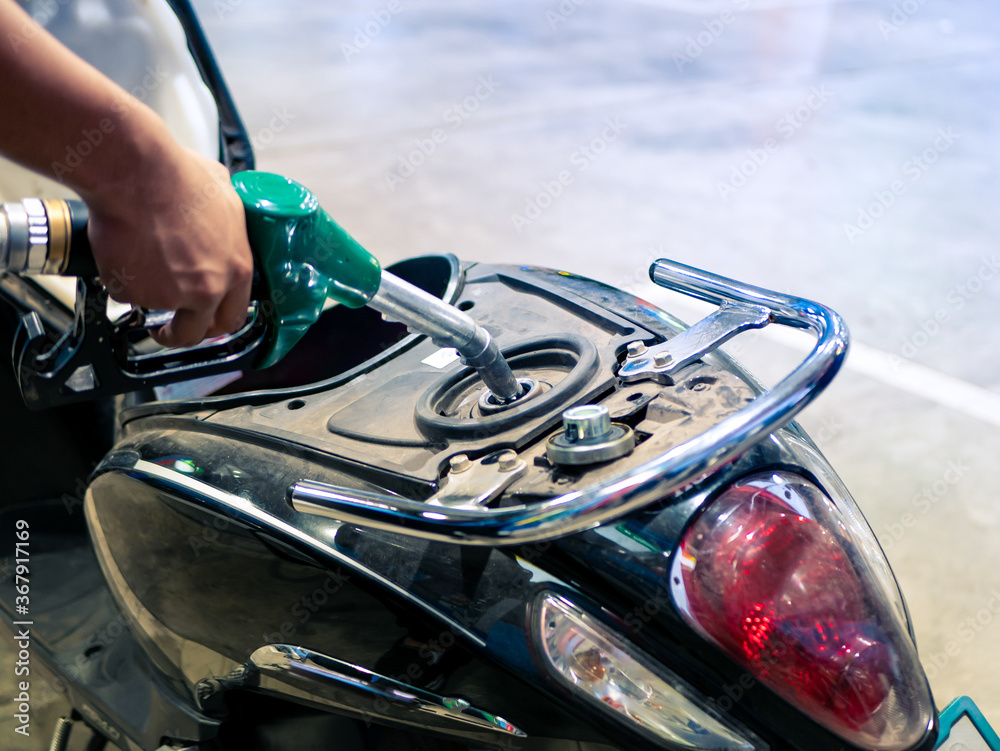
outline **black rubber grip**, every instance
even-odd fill
[[[89,212],[86,206],[82,201],[74,200],[67,200],[70,218],[70,239],[68,264],[64,274],[71,276],[97,276],[98,270],[92,252],[87,231],[89,216]]]

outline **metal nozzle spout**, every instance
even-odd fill
[[[507,403],[515,400],[522,395],[523,389],[488,331],[474,323],[476,332],[472,340],[464,347],[456,347],[466,364],[476,369],[485,384],[501,403]]]
[[[509,403],[522,395],[523,390],[489,332],[463,312],[428,293],[383,270],[379,289],[367,305],[389,317],[429,336],[438,344],[456,349],[466,364],[476,369],[485,384],[501,403]]]

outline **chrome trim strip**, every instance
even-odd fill
[[[177,494],[236,520],[246,522],[255,527],[293,539],[305,547],[375,580],[384,588],[424,610],[429,610],[452,630],[480,648],[485,647],[485,640],[454,619],[431,607],[425,602],[394,582],[327,544],[255,505],[252,501],[230,493],[177,471],[142,459],[129,451],[108,456],[97,471],[116,471]]]
[[[496,545],[530,543],[570,534],[598,526],[688,487],[734,459],[764,437],[785,425],[823,390],[841,366],[848,350],[848,331],[837,313],[818,303],[748,285],[661,258],[652,265],[649,273],[656,284],[717,304],[729,302],[767,307],[774,323],[812,331],[818,337],[814,349],[796,369],[771,390],[695,438],[634,469],[606,485],[566,494],[544,502],[497,509],[447,509],[376,493],[357,494],[352,490],[308,481],[295,484],[291,490],[292,507],[317,513],[348,523],[357,524],[422,538],[471,545]]]
[[[270,693],[321,704],[369,719],[424,728],[471,737],[488,742],[510,737],[527,737],[526,733],[504,719],[472,706],[465,699],[444,696],[398,681],[366,669],[302,647],[285,644],[271,644],[258,649],[251,655],[249,666],[258,673],[248,686]]]

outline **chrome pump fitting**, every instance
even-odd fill
[[[7,216],[7,212],[5,206],[0,206],[0,270],[7,268],[10,251],[9,242],[9,226]]]
[[[389,318],[427,335],[439,346],[456,348],[463,362],[476,370],[487,387],[503,405],[512,402],[522,396],[524,389],[515,377],[489,332],[463,312],[428,293],[383,270],[379,289],[367,305]]]
[[[587,404],[567,409],[562,413],[563,431],[550,437],[546,445],[546,456],[552,464],[580,466],[608,461],[627,455],[635,446],[634,432],[627,426],[612,423],[608,409],[602,405]]]
[[[26,198],[18,202],[0,204],[0,272],[6,271],[17,274],[66,274],[69,265],[71,240],[75,231],[86,226],[87,212],[82,203],[59,200],[43,200],[35,198]]]

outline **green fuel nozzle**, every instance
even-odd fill
[[[232,184],[244,204],[248,234],[258,269],[266,281],[268,300],[259,300],[264,314],[272,322],[272,338],[260,367],[267,367],[277,362],[295,345],[318,318],[328,297],[352,308],[362,307],[370,301],[380,286],[380,263],[342,229],[319,204],[314,194],[303,186],[282,176],[263,172],[247,171],[233,175]]]
[[[268,289],[269,300],[260,301],[263,313],[270,319],[272,334],[260,366],[265,367],[280,360],[318,318],[328,297],[353,309],[366,305],[428,336],[441,346],[456,348],[465,363],[475,369],[498,401],[507,404],[521,397],[523,390],[489,333],[463,312],[382,269],[378,261],[337,224],[321,206],[313,193],[298,183],[276,174],[248,171],[234,175],[233,184],[245,206],[249,239]]]

